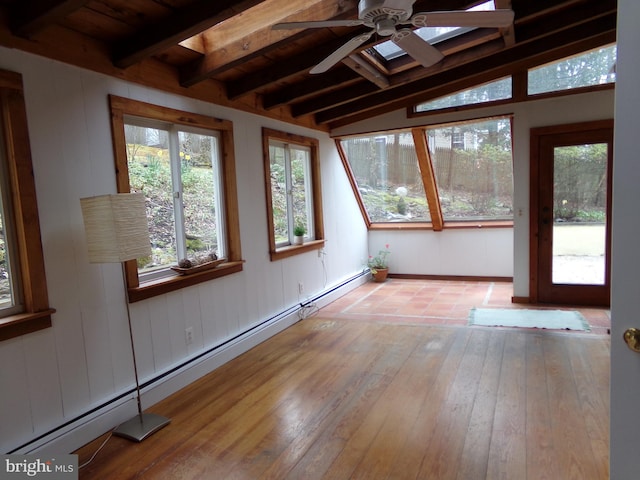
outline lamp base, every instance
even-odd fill
[[[140,442],[157,431],[169,424],[171,419],[150,413],[143,413],[145,414],[138,415],[119,425],[113,432],[114,435],[120,436],[136,442]]]

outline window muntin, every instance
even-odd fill
[[[508,77],[450,95],[416,105],[415,112],[419,113],[448,108],[461,106],[482,104],[502,100],[507,100],[512,98],[512,82],[511,77]]]
[[[142,259],[140,274],[137,261],[124,262],[130,303],[241,271],[243,264],[240,241],[234,147],[232,122],[110,95],[111,114],[118,192],[125,193],[144,186],[144,180],[154,187],[154,195],[147,195],[149,216],[161,215],[164,223],[174,218],[172,225],[178,225],[178,232],[173,243],[171,228],[166,228],[163,233],[161,249],[154,253],[168,256],[150,268],[150,259]],[[202,270],[185,275],[176,275],[168,266],[184,252],[195,255],[210,248],[225,260],[215,268]],[[129,156],[140,155],[138,170],[129,174]],[[127,143],[127,132],[136,145],[141,145],[145,148],[137,150]],[[215,234],[210,231],[214,217],[216,225]],[[209,202],[210,208],[201,208],[203,202]],[[154,271],[148,273],[142,271],[146,267]],[[162,199],[155,204],[150,199]],[[215,199],[209,198],[213,190]],[[167,132],[167,138],[159,132]],[[135,130],[131,126],[144,128]]]
[[[313,216],[313,200],[311,180],[312,176],[311,165],[311,150],[305,146],[286,143],[273,139],[269,139],[269,153],[271,176],[271,206],[276,246],[280,247],[292,244],[294,235],[294,226],[304,226],[306,239],[315,239]]]
[[[374,135],[358,136],[340,140],[340,145],[348,164],[370,222],[374,223],[399,222],[430,222],[430,215],[412,136],[410,130],[388,134],[382,133]]]
[[[532,95],[597,85],[602,85],[615,82],[616,46],[611,45],[596,49],[533,69],[528,70],[528,94]]]
[[[170,125],[157,124],[152,126],[150,122],[127,117],[125,127],[125,133],[130,184],[133,191],[144,192],[146,200],[153,257],[138,260],[138,273],[144,281],[168,273],[167,269],[183,258],[192,258],[213,252],[224,259],[224,241],[219,241],[218,237],[224,238],[221,211],[222,188],[219,174],[219,135],[216,131],[203,133]]]
[[[511,125],[510,116],[486,120],[452,124],[426,129],[429,149],[438,188],[444,221],[513,220],[513,176],[511,142]]]

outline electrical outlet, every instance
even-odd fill
[[[185,329],[185,332],[186,344],[189,345],[193,343],[194,339],[193,327],[189,327]]]
[[[298,284],[298,288],[299,294],[303,294],[304,292],[304,286],[302,282],[299,282]]]

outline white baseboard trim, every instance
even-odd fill
[[[184,360],[182,364],[175,366],[151,380],[141,390],[143,409],[153,412],[152,406],[257,345],[301,320],[298,313],[302,305],[296,305],[283,312],[263,322],[243,333],[206,352]],[[11,452],[18,454],[40,453],[49,454],[70,453],[112,429],[121,423],[137,415],[137,403],[133,393],[117,396],[100,407],[90,410],[76,419],[68,422]],[[304,304],[314,303],[318,308],[322,308],[346,293],[369,280],[369,276],[363,273],[347,279],[309,299]]]

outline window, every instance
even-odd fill
[[[511,143],[511,123],[509,117],[501,117],[487,120],[452,124],[426,129],[429,149],[437,184],[444,221],[468,221],[513,220],[513,177]]]
[[[323,246],[323,223],[322,219],[320,173],[318,155],[318,140],[264,128],[263,133],[265,184],[267,197],[268,219],[271,259],[274,260]],[[304,231],[304,244],[294,245],[295,227],[302,227]]]
[[[464,109],[484,107],[488,104],[498,104],[520,102],[534,100],[540,95],[567,95],[584,92],[584,88],[593,89],[609,89],[615,86],[616,55],[616,44],[602,47],[535,68],[514,72],[512,76],[507,77],[427,101],[408,107],[407,112],[409,116],[423,116],[440,114],[445,109]]]
[[[224,223],[222,217],[222,187],[220,181],[220,136],[218,132],[197,132],[193,129],[160,123],[148,123],[136,117],[125,117],[125,136],[127,147],[127,161],[131,190],[146,193],[152,251],[152,258],[138,260],[138,273],[143,280],[166,275],[168,267],[176,266],[180,259],[202,257],[212,253],[222,260],[226,254],[224,242],[219,242],[219,237],[224,238]]]
[[[0,238],[0,341],[52,326],[51,315],[56,311],[49,307],[34,181],[21,76],[14,72],[0,71],[0,105],[1,119],[0,140],[2,148],[0,154],[0,204],[0,219],[2,230]]]
[[[431,101],[419,104],[414,109],[415,113],[426,112],[441,109],[470,105],[485,104],[491,102],[510,99],[512,96],[512,85],[511,76],[503,79],[492,82]]]
[[[496,226],[511,225],[513,218],[513,177],[511,143],[511,117],[497,117],[488,119],[394,132],[382,132],[378,134],[345,138],[337,142],[369,227],[403,223],[405,228],[425,228],[425,224],[436,230],[452,226],[487,224]]]
[[[419,222],[430,222],[430,215],[411,131],[353,137],[340,140],[340,146],[349,167],[352,177],[356,183],[359,195],[368,215],[370,222],[376,223]]]
[[[137,191],[145,194],[153,256],[126,263],[130,302],[139,300],[242,270],[237,209],[232,129],[231,122],[147,104],[110,96],[119,193]],[[171,268],[176,266],[181,259],[203,257],[211,253],[226,261],[215,269],[202,271],[185,276],[177,276]]]
[[[607,47],[598,48],[585,53],[543,66],[528,71],[528,94],[531,95],[597,85],[601,85],[615,82],[616,46],[612,45]]]

